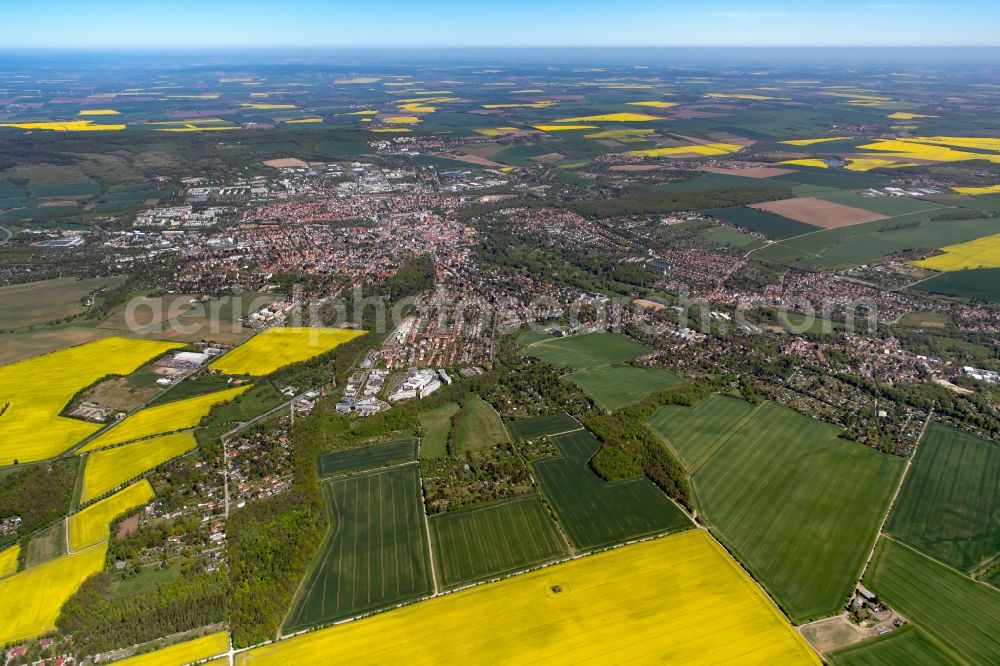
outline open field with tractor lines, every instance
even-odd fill
[[[417,440],[409,439],[399,441],[367,446],[330,453],[320,456],[317,462],[320,477],[326,477],[373,469],[399,463],[416,460],[417,456]]]
[[[350,617],[421,597],[434,592],[421,497],[419,466],[414,464],[368,474],[337,479],[324,483],[323,488],[330,514],[330,531],[320,548],[312,571],[307,575],[285,622],[284,631],[288,633]]]
[[[566,378],[577,384],[602,408],[609,411],[637,402],[651,393],[683,383],[683,379],[672,373],[661,368],[620,366],[607,366],[582,370],[566,375]]]
[[[512,572],[566,555],[566,547],[540,499],[536,495],[468,510],[449,512],[429,517],[433,548],[441,582],[444,587],[450,587]]]
[[[597,476],[587,463],[600,447],[600,442],[587,430],[553,437],[564,457],[538,461],[531,464],[544,494],[553,507],[575,547],[582,550],[608,546],[649,535],[692,528],[689,518],[651,482],[644,477],[609,483]]]
[[[578,369],[623,362],[647,353],[648,348],[623,336],[603,331],[598,331],[538,342],[524,349],[521,354],[535,357],[554,365]]]
[[[773,403],[767,403],[694,474],[693,484],[701,515],[712,530],[776,598],[794,621],[806,621],[837,612],[846,601],[861,570],[903,468],[905,461],[840,438],[840,429]],[[857,487],[866,488],[864,505],[857,504]]]

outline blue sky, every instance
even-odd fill
[[[708,0],[503,0],[391,0],[350,2],[309,0],[163,0],[49,0],[42,4],[21,0],[0,3],[0,49],[43,48],[113,48],[352,47],[658,46],[745,45],[797,46],[884,45],[1000,45],[1000,0],[803,0],[793,1]]]

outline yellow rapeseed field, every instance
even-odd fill
[[[298,124],[319,123],[323,123],[323,118],[310,117],[312,118],[307,118],[293,119],[284,121],[285,123],[290,124]]]
[[[826,169],[830,167],[825,161],[818,159],[804,158],[802,159],[793,159],[780,162],[778,164],[788,165],[803,166]]]
[[[821,143],[845,140],[851,137],[828,137],[824,138],[801,139],[781,141],[781,144],[796,146],[808,146]]]
[[[560,119],[554,122],[562,123],[583,122],[642,122],[664,120],[664,117],[646,114],[632,113],[613,113],[611,114],[604,114]]]
[[[194,449],[198,445],[193,432],[186,431],[140,441],[94,452],[89,455],[85,464],[82,491],[80,501],[86,502],[102,495],[128,481],[163,463]]]
[[[919,166],[918,164],[897,159],[865,158],[847,158],[846,163],[845,170],[860,172],[866,172],[876,168],[895,168],[911,166]]]
[[[348,112],[341,115],[373,115],[379,112],[376,110],[359,110],[361,111]]]
[[[970,148],[1000,152],[1000,139],[947,137],[938,137],[922,138],[918,137],[911,139],[899,139],[883,140],[859,146],[860,149],[880,152],[879,157],[936,162],[952,162],[972,160],[983,160],[1000,164],[1000,155],[987,152],[971,152],[954,148]]]
[[[686,146],[667,147],[624,152],[625,155],[643,157],[686,156],[694,154],[700,156],[717,156],[737,152],[744,147],[737,144],[715,143],[708,144],[695,144]]]
[[[156,496],[148,480],[142,479],[111,496],[88,506],[76,513],[69,516],[67,524],[69,552],[74,553],[106,540],[110,537],[110,525],[118,517],[136,508],[146,505]]]
[[[369,131],[376,133],[408,133],[412,131],[412,130],[404,128],[378,128],[369,130]],[[369,119],[363,119],[363,121],[367,121]]]
[[[0,413],[0,465],[41,460],[60,454],[98,429],[98,425],[58,415],[76,393],[109,374],[128,374],[162,353],[183,346],[182,344],[111,337],[0,367],[0,405],[7,405],[6,410]]]
[[[941,116],[929,115],[906,112],[895,112],[886,116],[890,119],[903,120],[910,120],[924,118],[937,118]]]
[[[230,401],[251,388],[251,384],[245,385],[171,402],[141,410],[127,417],[79,449],[78,453],[88,452],[143,438],[195,427],[213,406]]]
[[[1000,193],[1000,184],[980,187],[957,187],[951,188],[956,192],[962,194],[974,196],[978,195],[993,194]]]
[[[51,121],[33,122],[0,123],[0,127],[8,127],[27,130],[72,131],[120,131],[126,128],[126,124],[95,124],[90,120],[80,120],[76,121],[52,122]]]
[[[188,132],[215,131],[236,130],[241,128],[236,125],[211,126],[187,124],[182,126],[166,128],[158,128],[154,131],[179,133]]]
[[[209,368],[229,374],[261,376],[269,374],[284,366],[306,360],[332,350],[344,343],[364,334],[365,331],[346,329],[295,327],[287,328],[272,328],[256,335],[245,343],[214,361]]]
[[[18,556],[20,551],[20,545],[16,545],[0,551],[0,578],[8,576],[16,572]]]
[[[355,77],[348,79],[339,79],[335,80],[335,84],[369,84],[376,83],[381,80],[381,78],[375,77]]]
[[[1000,234],[995,234],[964,243],[939,248],[944,254],[913,262],[918,267],[945,272],[985,268],[1000,268]]]
[[[414,116],[386,116],[379,119],[383,122],[393,124],[398,124],[409,125],[418,124],[422,122],[421,118]]]
[[[239,666],[263,666],[308,663],[366,664],[537,663],[672,663],[689,665],[730,663],[751,664],[820,664],[818,657],[749,577],[703,530],[692,531],[631,545],[430,600],[354,622],[306,634],[237,655]]]
[[[670,102],[655,100],[646,101],[630,102],[626,105],[635,106],[657,108],[670,108],[678,105],[680,103],[674,102]]]
[[[484,136],[502,136],[520,131],[520,129],[515,127],[498,127],[496,128],[482,128],[474,129],[475,132]]]
[[[115,662],[115,666],[175,666],[199,661],[228,652],[229,648],[229,637],[227,632],[217,632],[189,641],[179,643],[157,651],[147,653]]]
[[[32,638],[55,629],[55,622],[63,605],[89,576],[103,570],[107,548],[105,543],[74,554],[66,555],[0,580],[0,645]]]
[[[111,109],[83,109],[78,112],[78,116],[107,116],[120,115],[119,111]]]
[[[545,132],[560,131],[584,130],[591,129],[599,129],[599,127],[594,125],[533,125],[534,129],[540,130]]]

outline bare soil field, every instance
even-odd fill
[[[131,411],[140,407],[159,393],[159,389],[152,387],[141,387],[131,385],[125,377],[116,377],[104,381],[86,390],[84,394],[80,396],[80,401],[91,402],[118,410]]]
[[[754,178],[764,179],[787,174],[795,172],[791,169],[768,166],[755,166],[750,168],[736,169],[713,167],[701,167],[699,171],[723,175],[730,175]]]
[[[633,303],[643,308],[650,309],[655,311],[659,311],[667,308],[667,306],[657,302],[649,300],[643,299],[637,299],[633,301]]]
[[[886,216],[857,208],[812,197],[806,197],[753,204],[753,208],[783,216],[807,224],[826,229],[848,226],[884,219]]]
[[[267,166],[275,168],[304,168],[309,166],[307,162],[297,158],[281,158],[264,161],[263,163]]]

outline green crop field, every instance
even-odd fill
[[[441,582],[447,588],[508,573],[555,559],[566,554],[566,546],[538,496],[532,496],[474,509],[434,515],[429,519],[434,553]]]
[[[559,413],[550,415],[539,416],[519,421],[508,422],[507,426],[512,436],[518,439],[534,439],[547,436],[580,430],[584,427],[573,417],[565,413]]]
[[[412,439],[398,441],[339,451],[323,455],[317,461],[320,477],[326,477],[373,469],[399,463],[417,460],[417,441]]]
[[[451,425],[451,418],[461,409],[457,403],[452,402],[419,414],[419,421],[422,433],[421,444],[421,458],[434,458],[441,457],[447,454],[447,446]]]
[[[982,219],[964,220],[932,220],[941,214],[941,209],[932,209],[867,223],[824,230],[810,235],[779,242],[754,252],[751,256],[756,259],[803,267],[817,266],[821,268],[844,267],[872,262],[881,257],[907,250],[928,250],[976,239],[1000,231],[997,220]]]
[[[1000,662],[1000,590],[972,580],[900,543],[883,538],[878,545],[875,556],[865,576],[865,584],[886,603],[955,654],[954,663],[993,665]]]
[[[889,521],[886,530],[894,539],[905,542],[938,560],[969,573],[993,559],[1000,553],[1000,458],[1000,445],[936,422],[930,425],[921,443]]]
[[[463,410],[460,416],[455,419],[455,445],[457,452],[465,451],[478,448],[488,448],[500,443],[511,441],[498,413],[487,403],[478,396],[473,396],[462,405]]]
[[[829,662],[834,666],[937,666],[954,661],[954,656],[944,652],[937,642],[910,623],[880,637],[834,651],[827,655]]]
[[[975,269],[969,270],[943,273],[914,285],[914,289],[925,292],[981,300],[993,303],[1000,303],[1000,269]]]
[[[667,405],[659,408],[649,421],[648,426],[658,435],[665,440],[681,459],[688,471],[693,474],[715,453],[754,411],[753,406],[743,400],[719,395],[712,395],[690,408],[678,405]]]
[[[833,190],[820,193],[815,196],[819,198],[849,206],[866,210],[889,217],[893,217],[933,209],[943,209],[942,204],[905,197],[879,196],[875,197],[863,196],[854,192]]]
[[[820,228],[781,216],[747,207],[738,206],[734,207],[706,210],[707,214],[730,223],[765,235],[773,238],[784,239],[800,235],[819,231]]]
[[[767,403],[698,470],[693,479],[697,501],[709,526],[781,604],[793,621],[799,622],[831,614],[841,609],[858,577],[902,471],[904,460],[839,438],[840,429],[773,403]]]
[[[433,588],[424,521],[418,465],[408,465],[365,475],[348,477],[324,483],[323,487],[330,515],[330,531],[320,548],[313,569],[304,580],[285,623],[285,632],[292,632],[382,608],[430,594]]]
[[[587,393],[600,407],[612,411],[624,406],[640,401],[649,394],[685,382],[682,378],[664,369],[656,368],[617,366],[606,366],[579,371],[565,376]]]
[[[764,241],[758,237],[738,231],[729,227],[717,226],[719,227],[713,227],[705,231],[702,236],[719,247],[727,247],[740,249],[749,251],[764,246]]]
[[[558,366],[562,366],[578,369],[623,362],[650,352],[648,348],[623,336],[603,331],[588,333],[555,339],[534,344],[524,349],[521,353],[535,357]]]
[[[682,530],[691,527],[691,522],[683,512],[646,478],[638,478],[609,483],[597,476],[587,463],[600,447],[600,441],[586,430],[554,437],[565,457],[536,461],[532,466],[544,493],[554,507],[559,519],[577,548],[584,549],[607,546],[648,535]]]

